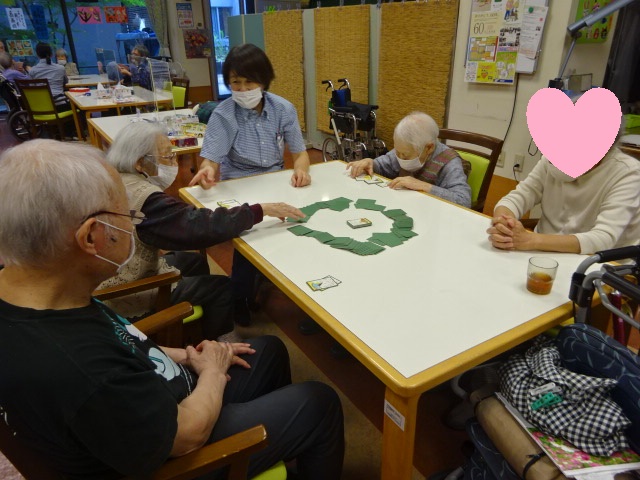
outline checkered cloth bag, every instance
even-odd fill
[[[524,355],[518,354],[511,357],[499,370],[501,392],[523,415],[528,421],[547,433],[562,437],[580,449],[590,454],[607,456],[629,446],[624,430],[632,425],[618,405],[607,394],[618,382],[613,379],[590,377],[572,372],[562,367],[558,350],[551,342],[532,346]],[[561,403],[533,410],[532,405],[540,396],[531,390],[552,383],[559,389],[558,395],[563,399]]]

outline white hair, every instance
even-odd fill
[[[394,132],[394,137],[412,146],[418,152],[422,152],[426,145],[431,143],[435,143],[439,135],[439,128],[433,118],[425,113],[417,111],[414,111],[403,118],[396,126]]]
[[[158,137],[167,135],[165,127],[158,123],[151,123],[144,121],[133,123],[122,129],[115,138],[107,154],[107,160],[119,173],[136,173],[135,167],[137,162],[146,155],[152,155],[156,153],[157,149]]]
[[[117,184],[107,169],[103,154],[100,150],[82,143],[61,142],[53,140],[35,139],[6,150],[0,157],[0,217],[2,221],[0,232],[0,256],[6,265],[40,265],[66,251],[70,248],[75,232],[85,218],[96,212],[110,207],[122,187]]]

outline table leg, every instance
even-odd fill
[[[71,106],[73,114],[74,122],[79,141],[84,141],[83,133],[79,123],[78,112],[78,110],[75,105],[71,101]]]
[[[400,396],[387,387],[385,393],[382,448],[382,467],[381,480],[410,480],[412,476],[416,425],[417,408],[420,395],[405,397]]]
[[[86,111],[86,122],[88,134],[88,139],[90,143],[91,144],[97,147],[98,145],[97,137],[96,133],[92,127],[91,126],[88,120],[91,118],[91,113],[90,111]]]

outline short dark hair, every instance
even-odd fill
[[[138,44],[133,47],[131,51],[136,50],[138,51],[140,57],[149,57],[150,53],[146,46],[141,44]]]
[[[222,69],[224,83],[228,87],[230,83],[230,74],[233,72],[238,76],[244,77],[251,81],[256,82],[262,85],[264,90],[268,90],[270,83],[275,79],[275,74],[272,65],[265,52],[255,45],[251,44],[243,44],[232,48],[227,55]]]
[[[49,58],[51,57],[53,53],[51,45],[47,43],[39,42],[36,46],[36,52],[37,56],[41,59]]]

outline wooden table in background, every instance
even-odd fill
[[[135,85],[133,95],[129,101],[125,102],[117,102],[112,99],[99,99],[95,90],[91,91],[89,95],[79,95],[68,92],[64,92],[70,101],[74,117],[75,124],[80,140],[84,140],[80,126],[79,119],[79,112],[84,112],[88,123],[91,118],[91,113],[97,111],[104,111],[112,109],[116,109],[119,116],[122,108],[131,107],[136,107],[152,105],[171,105],[173,101],[173,96],[163,92],[154,92]],[[96,141],[92,136],[92,131],[89,130],[90,142],[95,145]]]

